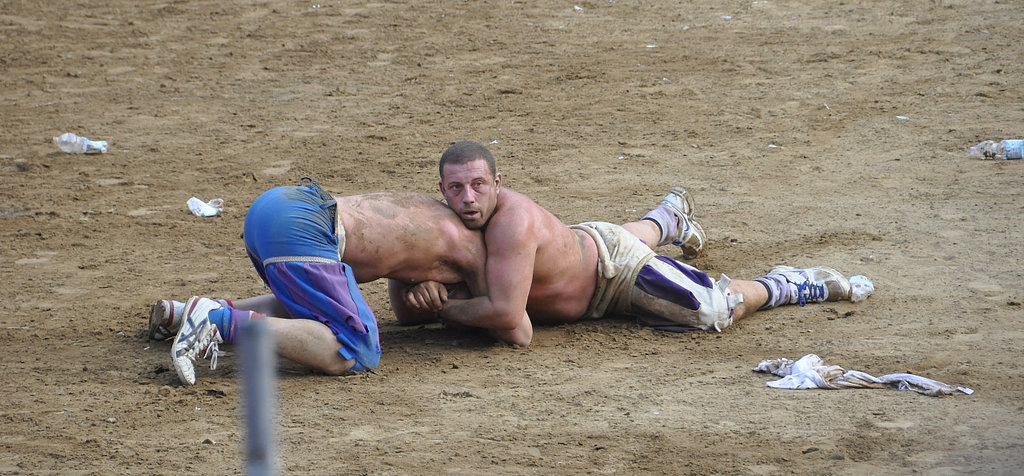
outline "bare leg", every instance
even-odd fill
[[[236,309],[253,311],[267,315],[268,327],[276,342],[278,353],[283,357],[305,366],[315,369],[330,375],[339,375],[348,371],[355,364],[354,360],[345,360],[338,352],[341,346],[331,330],[325,325],[316,321],[305,319],[292,319],[288,317],[268,317],[289,315],[277,298],[271,293],[231,302]]]
[[[330,375],[340,375],[346,373],[355,364],[355,360],[345,360],[338,352],[341,346],[330,329],[322,323],[312,320],[268,317],[267,321],[269,329],[276,342],[278,353],[283,357],[305,366],[310,367]]]
[[[270,316],[290,316],[277,298],[272,293],[233,301],[232,304],[235,309],[253,311]]]
[[[734,309],[733,318],[733,322],[738,321],[753,314],[768,301],[768,292],[764,285],[755,281],[734,280],[729,283],[728,289],[731,294],[743,294],[744,301]]]
[[[657,224],[650,220],[641,220],[623,224],[622,227],[645,242],[652,249],[658,246],[661,236],[661,231]]]

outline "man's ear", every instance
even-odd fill
[[[501,185],[502,177],[500,172],[498,173],[496,173],[495,180],[495,182],[496,188],[500,189]]]

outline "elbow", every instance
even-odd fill
[[[524,347],[529,346],[532,341],[533,331],[532,324],[527,314],[523,311],[519,311],[512,317],[503,318],[500,322],[500,327],[496,325],[495,327],[491,329],[492,334],[502,340],[511,344]]]
[[[530,345],[532,341],[532,332],[530,335],[522,336],[517,335],[507,342],[518,346],[525,347]]]
[[[516,329],[521,325],[522,319],[522,312],[518,313],[504,313],[495,319],[491,327],[496,330],[503,331],[512,331]]]
[[[525,347],[529,346],[532,341],[533,331],[532,326],[527,323],[514,329],[506,330],[490,329],[491,335],[501,341],[518,346]]]

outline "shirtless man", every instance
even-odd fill
[[[448,284],[461,283],[470,293],[484,294],[483,263],[486,254],[479,231],[465,228],[454,213],[437,200],[422,194],[391,192],[333,198],[312,181],[305,178],[303,185],[273,188],[256,199],[247,212],[243,233],[247,251],[257,271],[273,293],[233,302],[194,296],[185,303],[164,300],[155,303],[150,318],[150,337],[162,340],[176,332],[171,354],[179,377],[185,384],[195,384],[195,363],[199,358],[212,357],[211,368],[215,368],[219,343],[234,343],[241,325],[253,318],[265,318],[281,356],[331,375],[375,368],[381,353],[375,317],[363,299],[357,284],[383,278],[410,284],[425,281]],[[502,332],[501,338],[528,343],[533,331],[524,312],[514,326],[515,332]]]
[[[266,319],[281,356],[331,375],[376,367],[381,353],[374,314],[364,302],[357,284],[387,277],[393,302],[410,286],[423,281],[433,282],[451,296],[466,297],[486,294],[483,266],[486,256],[480,231],[465,228],[456,214],[435,199],[416,193],[381,193],[333,198],[311,181],[306,186],[273,188],[256,199],[246,215],[244,233],[247,249],[257,272],[274,293],[235,301],[194,297],[185,302],[160,300],[153,306],[150,317],[150,337],[159,341],[175,335],[171,354],[181,382],[195,384],[195,362],[201,358],[211,358],[211,367],[215,368],[220,343],[235,343],[240,325],[254,317]],[[520,346],[531,343],[533,328],[524,310],[513,329],[490,327],[490,333],[500,339]],[[437,312],[398,307],[394,309],[400,323],[409,324],[438,319]],[[693,253],[699,251],[703,234],[695,231],[688,245]]]
[[[717,282],[694,267],[654,253],[647,243],[657,246],[694,241],[693,205],[685,191],[674,189],[659,206],[640,221],[622,226],[600,222],[590,222],[570,227],[526,196],[503,187],[491,153],[479,143],[467,141],[452,145],[442,156],[439,166],[441,193],[469,230],[482,230],[487,254],[486,267],[487,294],[465,299],[451,299],[439,283],[425,282],[411,287],[394,307],[402,306],[426,312],[437,312],[441,319],[468,326],[513,331],[523,324],[523,311],[527,311],[532,322],[568,322],[611,315],[630,315],[642,324],[673,330],[700,328],[722,331],[734,321],[780,305],[850,299],[851,287],[846,277],[827,267],[801,269],[779,266],[753,281],[731,280],[723,274]],[[699,254],[704,244],[702,229],[695,250]]]

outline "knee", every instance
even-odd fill
[[[723,306],[714,306],[714,309],[707,309],[712,306],[702,306],[699,316],[703,329],[708,331],[713,330],[721,332],[732,324],[733,320],[731,310]]]
[[[335,376],[343,375],[349,373],[355,364],[355,359],[350,359],[346,360],[339,354],[335,353],[332,358],[318,369],[328,375]]]
[[[729,288],[730,279],[723,274],[718,282],[710,289],[706,300],[702,300],[702,304],[699,312],[700,318],[705,330],[714,330],[721,332],[732,324],[734,317],[734,312],[743,302],[743,295],[731,292]]]

